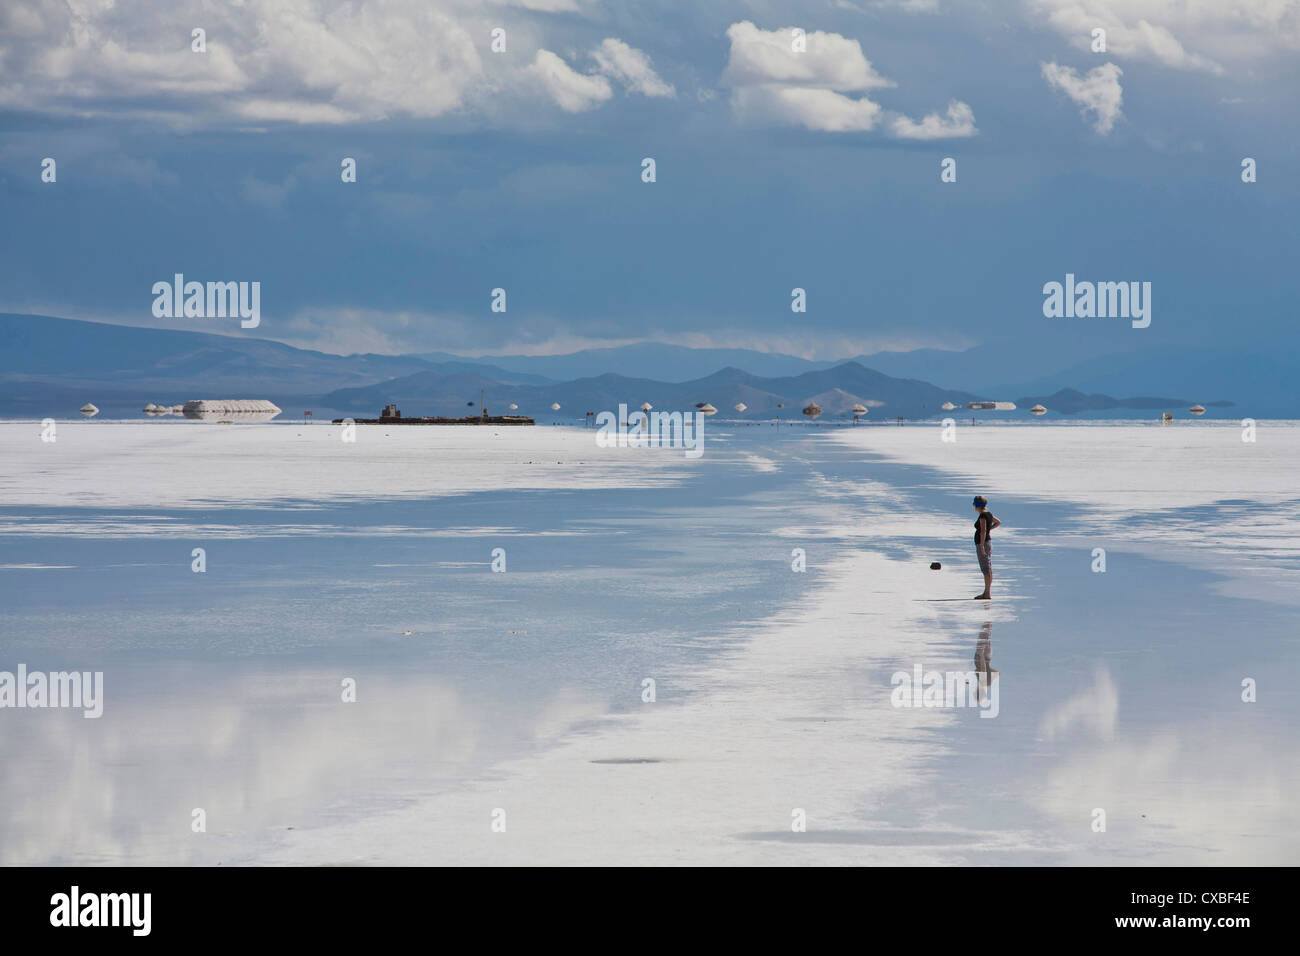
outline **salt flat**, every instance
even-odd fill
[[[649,453],[633,457],[595,446],[594,432],[579,428],[456,426],[356,426],[356,442],[341,441],[342,428],[326,424],[252,423],[91,421],[58,423],[55,442],[43,442],[38,422],[0,422],[0,494],[8,504],[54,507],[247,507],[274,500],[284,507],[313,507],[328,499],[362,499],[450,495],[507,488],[515,490],[596,487],[673,480],[682,467],[682,452],[668,449],[640,449]]]
[[[828,432],[830,439],[865,452],[889,456],[984,482],[1002,498],[1049,498],[1079,503],[1092,515],[1104,516],[1189,508],[1234,498],[1273,505],[1296,499],[1295,471],[1300,462],[1300,422],[1264,421],[1256,424],[1251,441],[1242,441],[1247,431],[1235,423],[1181,422],[1168,426],[1126,423],[968,425],[957,422],[953,441],[944,441],[940,423],[914,423],[907,426],[840,429]]]
[[[43,449],[34,423],[5,423],[0,583],[7,595],[0,665],[103,667],[107,701],[100,721],[26,711],[23,733],[0,735],[0,760],[28,771],[0,779],[2,862],[595,863],[1280,862],[1295,856],[1299,658],[1291,608],[1255,597],[1240,582],[1290,574],[1297,430],[1262,422],[1255,448],[1237,451],[1226,427],[1038,426],[960,429],[956,445],[942,445],[936,428],[714,428],[699,461],[662,449],[600,449],[585,429],[392,429],[393,437],[343,449],[329,427],[76,423]],[[969,709],[895,707],[891,676],[917,667],[962,673],[990,649],[1002,698],[995,720]],[[980,490],[1008,524],[995,537],[995,603],[976,603],[969,498]],[[198,838],[187,827],[192,807],[211,809],[211,832]],[[189,545],[208,547],[209,573],[190,573]],[[1088,569],[1097,540],[1111,551],[1108,574]],[[340,703],[338,681],[357,676],[359,703]],[[489,550],[509,552],[509,572],[491,573]],[[1241,702],[1243,677],[1260,682],[1259,703]],[[1110,814],[1106,832],[1091,829],[1096,808]],[[807,832],[791,830],[794,812],[806,813]]]
[[[969,518],[929,514],[908,504],[901,488],[831,477],[814,447],[797,460],[822,507],[780,527],[793,544],[832,536],[858,547],[827,570],[826,583],[789,611],[747,631],[744,644],[689,680],[690,698],[646,704],[610,725],[570,736],[554,749],[505,766],[490,786],[470,787],[358,825],[292,834],[270,860],[422,861],[607,863],[928,863],[966,859],[1140,862],[1154,859],[1235,862],[1282,861],[1295,849],[1241,839],[1244,816],[1273,833],[1289,827],[1297,818],[1290,771],[1277,775],[1277,739],[1242,741],[1232,726],[1249,712],[1231,696],[1239,676],[1226,675],[1225,712],[1167,713],[1118,689],[1107,663],[1088,664],[1026,724],[1030,747],[1056,756],[1022,782],[1020,824],[980,825],[983,796],[976,785],[964,811],[943,805],[945,764],[987,786],[946,734],[969,713],[895,710],[867,675],[901,661],[934,660],[947,633],[973,635],[983,625],[1014,634],[1021,562],[1000,565],[998,588],[1014,600],[991,606],[933,603],[936,577],[922,569],[922,553],[901,561],[872,550],[884,540],[968,533]],[[1052,532],[1038,527],[998,536],[1036,549],[1105,533],[1168,551],[1168,542],[1195,535],[1197,518],[1184,512],[1232,497],[1269,511],[1245,526],[1218,528],[1209,541],[1232,540],[1236,560],[1297,543],[1274,527],[1279,515],[1290,515],[1299,432],[1283,427],[1264,435],[1267,445],[1238,451],[1236,429],[1059,428],[981,428],[960,434],[960,449],[940,446],[936,429],[835,429],[824,440],[948,472],[964,507],[971,486],[995,495],[1010,508],[1027,499],[1080,505]],[[1144,631],[1107,628],[1120,654],[1141,649]],[[1106,836],[1087,826],[1098,804],[1114,813]],[[1024,704],[1024,690],[1008,669],[1007,700]],[[810,832],[791,832],[790,813],[805,810]],[[507,813],[507,833],[489,831],[492,811]],[[913,808],[910,827],[891,824],[899,806]],[[1154,578],[1148,605],[1164,606]],[[869,504],[867,516],[846,506],[850,499]],[[1294,675],[1296,648],[1282,654]]]
[[[744,646],[684,681],[667,683],[655,702],[570,735],[543,753],[499,766],[491,779],[363,822],[284,835],[281,846],[257,859],[270,862],[531,863],[586,864],[937,863],[956,845],[964,851],[1017,846],[1029,833],[969,831],[938,820],[919,828],[900,828],[872,819],[872,809],[891,798],[922,801],[932,773],[917,764],[922,750],[933,757],[936,748],[898,746],[899,737],[924,737],[957,718],[952,712],[892,709],[888,696],[863,687],[869,667],[915,654],[926,638],[933,611],[912,601],[925,579],[917,568],[864,553],[827,569],[833,585],[810,592],[807,603],[748,635]],[[806,813],[808,833],[796,834],[791,828],[795,810]],[[506,832],[491,831],[492,813],[505,810]],[[862,597],[879,609],[864,618]],[[982,621],[986,612],[971,607],[972,620]]]
[[[1263,421],[1250,431],[1235,423],[1183,422],[1168,426],[1121,423],[1069,425],[1040,423],[1012,426],[958,424],[955,442],[944,442],[940,425],[835,430],[829,439],[862,452],[936,469],[950,476],[954,491],[986,494],[995,512],[1024,501],[1068,502],[1078,507],[1059,527],[1050,529],[1054,539],[1072,533],[1101,547],[1111,540],[1203,567],[1217,566],[1225,554],[1255,563],[1249,575],[1228,585],[1237,593],[1286,602],[1300,602],[1300,487],[1300,422]]]

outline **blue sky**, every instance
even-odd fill
[[[8,3],[0,18],[0,195],[4,211],[0,309],[271,338],[329,351],[550,353],[643,340],[778,351],[824,359],[895,349],[1009,342],[1031,361],[1173,345],[1216,345],[1294,350],[1300,162],[1294,116],[1300,84],[1300,5],[1294,2],[1176,3],[1159,0],[1031,0],[997,3],[625,3],[601,1],[318,3],[295,0],[222,4],[87,1]],[[1152,282],[1153,324],[1139,331],[1122,321],[1045,319],[1041,287],[1070,271],[1082,279]],[[255,331],[223,319],[155,320],[150,287],[178,271],[192,279],[261,281],[262,323]],[[358,160],[358,182],[340,182],[342,157]],[[807,289],[808,312],[790,312],[791,288]],[[940,183],[942,158],[957,159],[957,183]],[[1090,50],[1092,25],[1107,29],[1107,52]],[[1258,182],[1241,183],[1240,161],[1256,158]],[[57,183],[40,182],[41,160],[56,158]],[[507,313],[489,310],[494,287],[507,289]],[[656,159],[657,182],[641,182],[642,157]],[[206,29],[207,53],[190,51],[194,26]],[[492,28],[506,29],[506,53],[491,52]],[[793,27],[807,32],[807,50],[789,50]]]

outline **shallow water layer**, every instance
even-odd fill
[[[75,710],[1,709],[0,759],[20,771],[0,777],[0,861],[7,863],[219,862],[257,859],[370,862],[403,859],[403,812],[421,814],[473,789],[547,788],[561,742],[586,742],[582,787],[609,812],[591,833],[631,854],[672,843],[681,828],[642,806],[647,779],[684,792],[688,810],[752,788],[745,774],[780,778],[786,752],[725,715],[738,654],[773,627],[821,613],[837,645],[822,669],[797,683],[778,653],[745,664],[773,699],[758,709],[807,750],[830,783],[881,769],[859,792],[848,784],[800,834],[789,829],[789,809],[702,817],[699,858],[747,862],[1275,862],[1294,861],[1298,645],[1287,605],[1230,595],[1234,557],[1214,569],[1142,547],[1160,518],[1134,516],[1131,542],[1107,537],[1107,571],[1097,574],[1081,507],[1049,498],[997,501],[995,605],[968,601],[977,588],[966,493],[948,473],[847,448],[813,432],[756,428],[716,429],[708,455],[691,465],[621,472],[615,487],[553,487],[369,500],[345,497],[164,508],[24,505],[0,508],[0,586],[5,594],[0,669],[104,671],[105,715],[88,721]],[[977,707],[892,707],[893,675],[922,671],[996,670],[997,716]],[[694,745],[640,736],[648,675],[661,702],[701,734]],[[39,498],[41,468],[8,473],[7,486]],[[528,849],[524,861],[583,859],[581,846]],[[876,578],[841,580],[853,556],[878,559]],[[446,848],[451,860],[497,859],[469,843]],[[738,749],[747,754],[743,772],[707,760]],[[1276,501],[1242,508],[1264,525]],[[351,843],[359,821],[390,820]],[[1243,679],[1258,684],[1257,702],[1241,701]],[[793,549],[804,549],[807,572],[792,572]],[[206,571],[192,571],[194,547],[205,549]],[[494,548],[504,549],[505,573],[492,571]],[[813,640],[778,652],[813,654]],[[520,784],[520,764],[543,775]]]
[[[999,688],[996,719],[968,707],[950,711],[959,718],[941,731],[942,746],[920,758],[925,788],[865,815],[874,825],[912,829],[940,819],[961,831],[1017,835],[1008,845],[964,850],[953,840],[953,859],[977,863],[1283,864],[1298,858],[1300,759],[1295,730],[1300,724],[1300,646],[1293,595],[1274,593],[1265,598],[1236,596],[1235,577],[1254,574],[1262,551],[1293,571],[1290,540],[1273,549],[1238,529],[1235,551],[1199,554],[1159,536],[1161,525],[1184,526],[1190,510],[1212,539],[1233,534],[1232,519],[1251,529],[1294,511],[1294,503],[1237,502],[1229,519],[1215,506],[1130,514],[1100,530],[1090,510],[1053,501],[1050,490],[1032,499],[1002,498],[992,508],[1008,526],[995,536],[995,602],[922,598],[936,613],[924,647],[875,671],[872,684],[917,666],[945,673],[993,668]],[[919,508],[957,511],[970,502],[949,473],[897,461],[838,459],[833,454],[819,464],[835,479],[887,481]],[[916,559],[942,558],[936,580],[955,572],[974,593],[980,587],[970,543],[910,534],[890,541]],[[1105,548],[1104,570],[1098,565],[1096,548]]]

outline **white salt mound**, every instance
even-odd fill
[[[281,412],[280,408],[267,400],[237,399],[223,399],[221,400],[194,400],[184,403],[182,410],[184,414],[207,412],[232,413],[268,413],[277,414]]]
[[[281,409],[268,400],[230,399],[226,400],[198,400],[187,402],[182,406],[181,414],[187,419],[202,420],[214,420],[226,422],[268,422],[280,414]]]

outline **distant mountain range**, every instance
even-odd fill
[[[491,412],[505,412],[513,402],[525,413],[538,414],[556,402],[575,414],[616,408],[621,403],[637,409],[645,401],[660,409],[691,409],[697,402],[709,401],[727,417],[736,416],[735,405],[744,403],[746,417],[798,416],[803,406],[815,401],[829,415],[848,411],[858,402],[878,413],[915,418],[937,413],[943,402],[966,403],[980,396],[943,389],[922,381],[894,379],[850,361],[831,368],[805,372],[795,376],[765,378],[738,368],[725,368],[703,377],[678,384],[611,373],[544,385],[505,385],[476,375],[444,373],[441,369],[425,371],[364,387],[340,389],[323,396],[322,401],[332,407],[361,411],[396,402],[403,411],[419,409],[421,414],[449,414],[455,406],[465,407],[467,394],[476,399],[481,389]]]
[[[1286,356],[1238,356],[1227,361],[1192,349],[1170,361],[1171,352],[1095,359],[1036,381],[990,387],[977,379],[981,369],[1021,367],[1024,363],[984,346],[961,353],[930,350],[874,355],[832,364],[751,351],[646,344],[584,351],[561,356],[504,356],[477,361],[442,353],[400,356],[369,354],[338,356],[252,337],[121,326],[34,315],[0,314],[0,416],[65,417],[90,400],[108,417],[135,417],[147,402],[169,405],[196,398],[267,398],[294,417],[311,408],[317,417],[372,417],[391,401],[409,415],[462,415],[483,396],[490,413],[501,414],[513,403],[521,413],[554,421],[648,401],[658,409],[688,409],[706,400],[720,410],[720,417],[799,417],[800,409],[814,400],[830,418],[861,404],[870,409],[868,419],[939,417],[946,401],[962,411],[969,400],[1013,400],[1023,409],[1040,402],[1055,414],[1166,410],[1182,413],[1192,403],[1263,417],[1300,415],[1300,404],[1285,394],[1294,362]],[[920,365],[961,372],[961,389],[932,384],[931,376],[897,374]],[[1236,361],[1258,370],[1244,402],[1228,388],[1243,377],[1242,367],[1223,372]],[[1207,381],[1223,389],[1213,392],[1186,383]],[[1113,398],[1110,390],[1144,397]],[[1095,388],[1098,380],[1112,383],[1105,392]]]

